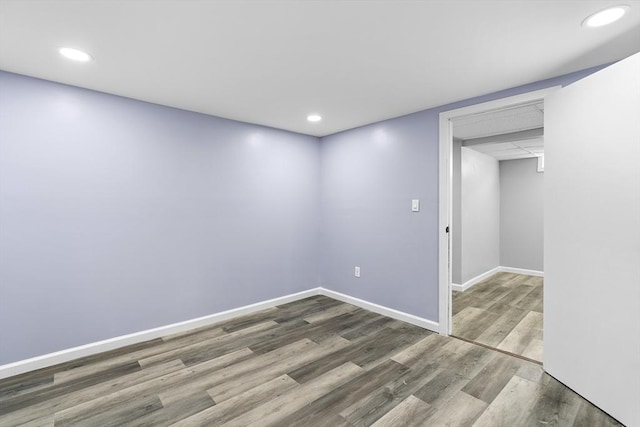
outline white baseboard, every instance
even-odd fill
[[[540,271],[517,268],[512,267],[498,266],[467,281],[463,285],[452,283],[451,285],[452,291],[459,291],[463,292],[471,287],[476,284],[499,272],[503,272],[526,275],[541,277],[544,277],[544,272]]]
[[[544,272],[542,271],[533,270],[518,268],[502,266],[500,267],[499,267],[501,272],[505,272],[526,275],[541,277],[544,277]]]
[[[66,362],[83,357],[146,341],[168,335],[220,322],[239,316],[253,313],[262,310],[316,295],[323,295],[399,320],[422,327],[431,331],[438,332],[438,323],[416,316],[333,291],[320,287],[296,293],[202,317],[117,337],[27,359],[0,366],[0,380],[9,377]]]
[[[393,318],[399,320],[415,325],[434,332],[439,332],[439,324],[436,322],[410,314],[390,308],[373,303],[341,293],[324,288],[320,288],[320,294],[341,301],[354,305],[367,310]]]
[[[206,316],[143,331],[117,337],[27,359],[0,366],[0,379],[43,368],[66,362],[83,357],[146,341],[168,335],[220,322],[235,317],[248,314],[301,299],[320,294],[320,287],[292,294],[221,312]]]
[[[461,285],[455,285],[458,287],[456,288],[452,285],[452,289],[458,291],[465,291],[474,285],[501,271],[501,267],[499,266],[470,279]]]
[[[452,290],[455,291],[463,292],[465,290],[464,286],[460,284],[452,283],[451,286]]]

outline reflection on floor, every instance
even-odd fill
[[[510,273],[498,273],[463,292],[453,292],[453,335],[471,341],[541,362],[543,354],[543,278]]]

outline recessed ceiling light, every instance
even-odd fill
[[[312,114],[307,116],[307,120],[310,122],[318,122],[322,120],[322,118],[320,115],[314,114]]]
[[[588,17],[583,21],[582,26],[591,27],[599,27],[607,25],[616,21],[620,19],[627,11],[629,7],[625,5],[621,5],[608,8],[593,14]]]
[[[59,49],[59,53],[65,57],[72,60],[82,62],[87,62],[92,60],[92,56],[85,52],[74,48],[63,47]]]

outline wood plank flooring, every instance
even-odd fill
[[[454,338],[447,337],[322,296],[316,296],[213,325],[119,349],[0,381],[0,426],[4,426],[321,426],[540,426],[619,426],[616,421],[542,371],[538,365]]]
[[[542,363],[543,351],[543,278],[503,272],[494,275],[463,292],[453,292],[453,322],[452,335],[477,343],[521,356]]]

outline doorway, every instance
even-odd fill
[[[635,54],[558,90],[554,88],[440,114],[439,253],[439,332],[447,336],[451,331],[451,250],[447,228],[451,223],[451,118],[544,98],[546,151],[545,172],[545,280],[548,285],[545,293],[544,308],[545,335],[544,370],[563,383],[627,425],[640,425],[640,412],[636,409],[640,394],[638,375],[631,375],[640,369],[638,322],[640,314],[638,281],[640,274],[638,256],[640,197],[639,128],[637,120],[640,109],[640,79],[640,54]]]
[[[498,163],[505,164],[505,171],[525,167],[532,167],[535,174],[542,166],[542,124],[523,124],[520,113],[537,109],[542,117],[544,97],[556,87],[444,112],[440,116],[440,278],[440,332],[542,363],[542,230],[540,230],[540,263],[528,268],[515,268],[505,264],[524,265],[514,261],[502,262],[500,229],[503,225],[500,220],[500,184],[503,177]],[[462,245],[460,237],[465,233],[461,217],[455,218],[460,209],[460,171],[456,169],[459,165],[461,154],[473,173],[465,179],[470,183],[469,192],[473,197],[465,200],[466,209],[468,237]],[[467,260],[466,267],[461,271],[460,258]],[[486,200],[478,199],[478,195],[485,195]],[[538,216],[542,219],[542,205]],[[514,123],[513,116],[520,116]]]

